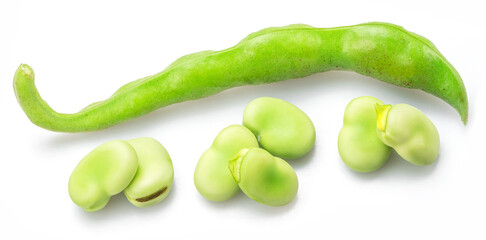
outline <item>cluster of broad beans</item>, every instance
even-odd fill
[[[243,125],[232,125],[225,128],[216,136],[210,148],[203,153],[196,166],[194,174],[194,182],[197,190],[205,198],[211,201],[224,201],[233,197],[241,190],[250,198],[263,204],[271,206],[282,206],[291,202],[298,193],[298,178],[296,172],[287,161],[300,158],[307,154],[315,145],[316,133],[312,121],[304,112],[294,105],[283,100],[269,97],[261,97],[250,102],[243,111]],[[87,211],[96,211],[102,209],[108,202],[111,197],[123,191],[130,202],[137,207],[151,206],[163,200],[170,192],[174,175],[173,165],[166,149],[157,141],[151,138],[138,138],[125,141],[119,140],[110,141],[99,146],[82,159],[74,170],[69,180],[69,193],[73,202]],[[416,108],[407,104],[387,105],[373,97],[366,96],[353,99],[345,109],[343,125],[338,138],[338,149],[342,160],[350,168],[358,172],[372,172],[383,166],[387,161],[393,148],[405,160],[416,165],[429,165],[437,159],[439,152],[439,135],[436,128],[429,118]]]

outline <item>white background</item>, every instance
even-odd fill
[[[0,6],[0,150],[0,239],[195,239],[257,239],[266,237],[275,239],[485,239],[486,208],[485,109],[485,67],[486,18],[480,2],[456,1],[307,1],[137,1],[133,3],[122,1],[1,1]],[[49,132],[32,124],[16,102],[12,87],[13,74],[20,63],[27,63],[35,69],[37,86],[43,98],[58,112],[75,112],[91,103],[108,97],[122,85],[136,79],[159,72],[180,56],[203,50],[219,50],[232,46],[248,34],[266,27],[300,23],[321,27],[331,27],[356,24],[371,21],[384,21],[397,24],[430,39],[456,68],[463,78],[469,95],[470,108],[469,123],[464,126],[455,110],[440,99],[419,91],[397,87],[350,72],[329,72],[273,84],[235,88],[204,99],[173,105],[103,131],[73,134]],[[298,174],[300,185],[298,196],[291,204],[278,208],[262,205],[241,194],[226,202],[216,203],[205,200],[196,190],[193,183],[193,174],[198,158],[208,148],[219,131],[228,125],[241,123],[243,109],[248,102],[259,96],[279,97],[296,105],[309,115],[316,126],[317,138],[314,150],[304,158],[290,162]],[[174,189],[166,200],[152,207],[141,209],[132,206],[122,194],[115,196],[103,210],[93,213],[85,212],[70,200],[67,190],[68,177],[80,159],[99,144],[114,139],[128,139],[143,136],[150,136],[160,141],[170,153],[175,169]],[[436,163],[425,167],[413,166],[394,154],[383,168],[373,173],[362,174],[351,171],[341,162],[337,149],[337,136],[342,124],[344,108],[352,98],[370,94],[389,104],[408,103],[422,110],[436,124],[441,136],[440,157]]]

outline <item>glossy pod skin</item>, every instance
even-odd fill
[[[228,162],[232,159],[243,149],[248,148],[258,147],[258,143],[257,140],[251,131],[240,125],[232,125],[219,132],[210,148],[204,152],[197,163],[194,175],[194,182],[197,189],[200,194],[207,199],[213,201],[221,201],[228,200],[239,192],[239,188],[228,168]]]
[[[387,105],[376,104],[377,117],[377,134],[381,141],[391,147],[404,159],[416,165],[427,165],[433,163],[437,158],[439,154],[440,144],[440,140],[438,132],[435,126],[429,118],[418,109],[407,104]]]
[[[167,151],[159,142],[152,138],[147,137],[143,137],[125,141],[133,147],[137,154],[138,160],[138,170],[130,183],[124,191],[127,198],[132,204],[138,207],[145,207],[153,205],[165,199],[171,190],[174,176],[174,171],[171,159]]]
[[[310,118],[304,112],[294,105],[280,99],[269,97],[260,97],[250,102],[246,107],[243,114],[243,125],[253,132],[257,138],[262,148],[263,148],[273,155],[285,159],[294,159],[302,157],[310,151],[314,145],[316,136],[315,128]]]
[[[237,157],[230,161],[229,167],[234,178],[243,192],[249,197],[263,204],[271,206],[282,206],[291,202],[297,194],[298,188],[298,181],[297,176],[294,170],[285,160],[273,156],[262,148],[252,148],[250,149],[244,149],[239,153]]]
[[[369,96],[364,96],[353,99],[347,106],[344,114],[343,127],[340,132],[338,138],[338,147],[339,153],[344,163],[350,168],[358,172],[372,172],[382,167],[387,161],[391,152],[391,148],[385,144],[380,140],[376,131],[377,121],[377,115],[375,109],[375,104],[383,104],[380,100]]]
[[[112,196],[117,194],[124,190],[130,183],[136,173],[138,165],[137,154],[131,145],[124,141],[118,140],[112,140],[97,147],[81,160],[70,176],[68,186],[70,196],[73,202],[88,212],[98,211],[104,207]]]
[[[33,123],[48,130],[64,132],[82,132],[103,129],[148,113],[162,107],[176,103],[210,96],[228,88],[252,84],[264,84],[288,79],[304,77],[315,73],[333,70],[350,70],[398,86],[423,90],[444,100],[457,110],[465,125],[468,117],[468,102],[465,88],[461,78],[454,68],[430,41],[401,27],[387,23],[367,23],[352,26],[329,28],[316,28],[301,24],[269,28],[251,34],[233,47],[219,51],[205,51],[184,56],[177,60],[161,72],[124,85],[110,98],[90,105],[77,113],[65,114],[54,111],[40,96],[34,84],[34,72],[27,64],[21,64],[14,76],[14,90],[20,105]]]

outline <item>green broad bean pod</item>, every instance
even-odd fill
[[[92,104],[76,113],[68,114],[56,112],[42,99],[34,84],[34,72],[31,67],[25,64],[20,65],[14,76],[14,90],[20,105],[26,114],[33,123],[48,130],[64,132],[79,132],[100,130],[143,115],[162,107],[181,102],[206,97],[229,88],[245,85],[263,84],[295,78],[301,78],[315,73],[333,70],[350,70],[392,84],[403,87],[423,90],[442,99],[457,110],[465,124],[468,118],[468,99],[462,79],[454,68],[430,41],[397,25],[376,22],[350,26],[330,28],[316,28],[301,24],[269,28],[250,34],[236,45],[225,50],[200,52],[181,57],[161,72],[124,85],[109,98]]]

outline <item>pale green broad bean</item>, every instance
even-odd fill
[[[290,203],[296,195],[298,190],[298,181],[297,176],[294,170],[285,160],[273,156],[263,149],[259,148],[242,149],[235,158],[230,161],[229,167],[234,178],[243,192],[249,197],[263,204],[273,206],[281,206]]]
[[[378,136],[381,141],[391,147],[404,159],[416,165],[427,165],[432,163],[438,158],[440,146],[440,139],[439,134],[435,126],[429,118],[418,109],[407,104],[388,105],[376,104],[376,110],[378,118],[376,131]]]
[[[347,106],[344,114],[343,127],[340,132],[338,138],[338,148],[342,161],[350,168],[359,172],[372,172],[382,167],[387,161],[391,152],[391,148],[382,142],[378,137],[376,131],[377,117],[375,109],[375,104],[383,104],[380,100],[369,96],[364,96],[353,99]]]
[[[268,151],[273,155],[286,159],[294,159],[302,157],[310,151],[314,146],[316,135],[314,125],[308,116],[296,106],[278,98],[266,97],[260,97],[250,102],[246,107],[243,114],[243,125],[252,131],[256,135],[261,147]]]
[[[138,161],[138,169],[133,179],[124,192],[128,200],[134,205],[138,207],[145,207],[153,205],[165,199],[170,192],[172,187],[174,172],[173,165],[170,157],[164,146],[154,139],[146,137],[128,140],[127,142],[136,150]]]
[[[137,154],[133,147],[127,142],[119,140],[112,140],[97,147],[81,160],[70,176],[68,186],[70,196],[73,202],[84,209],[89,212],[97,211],[104,207],[112,196],[117,194],[124,190],[130,183],[137,171],[138,163]]]

